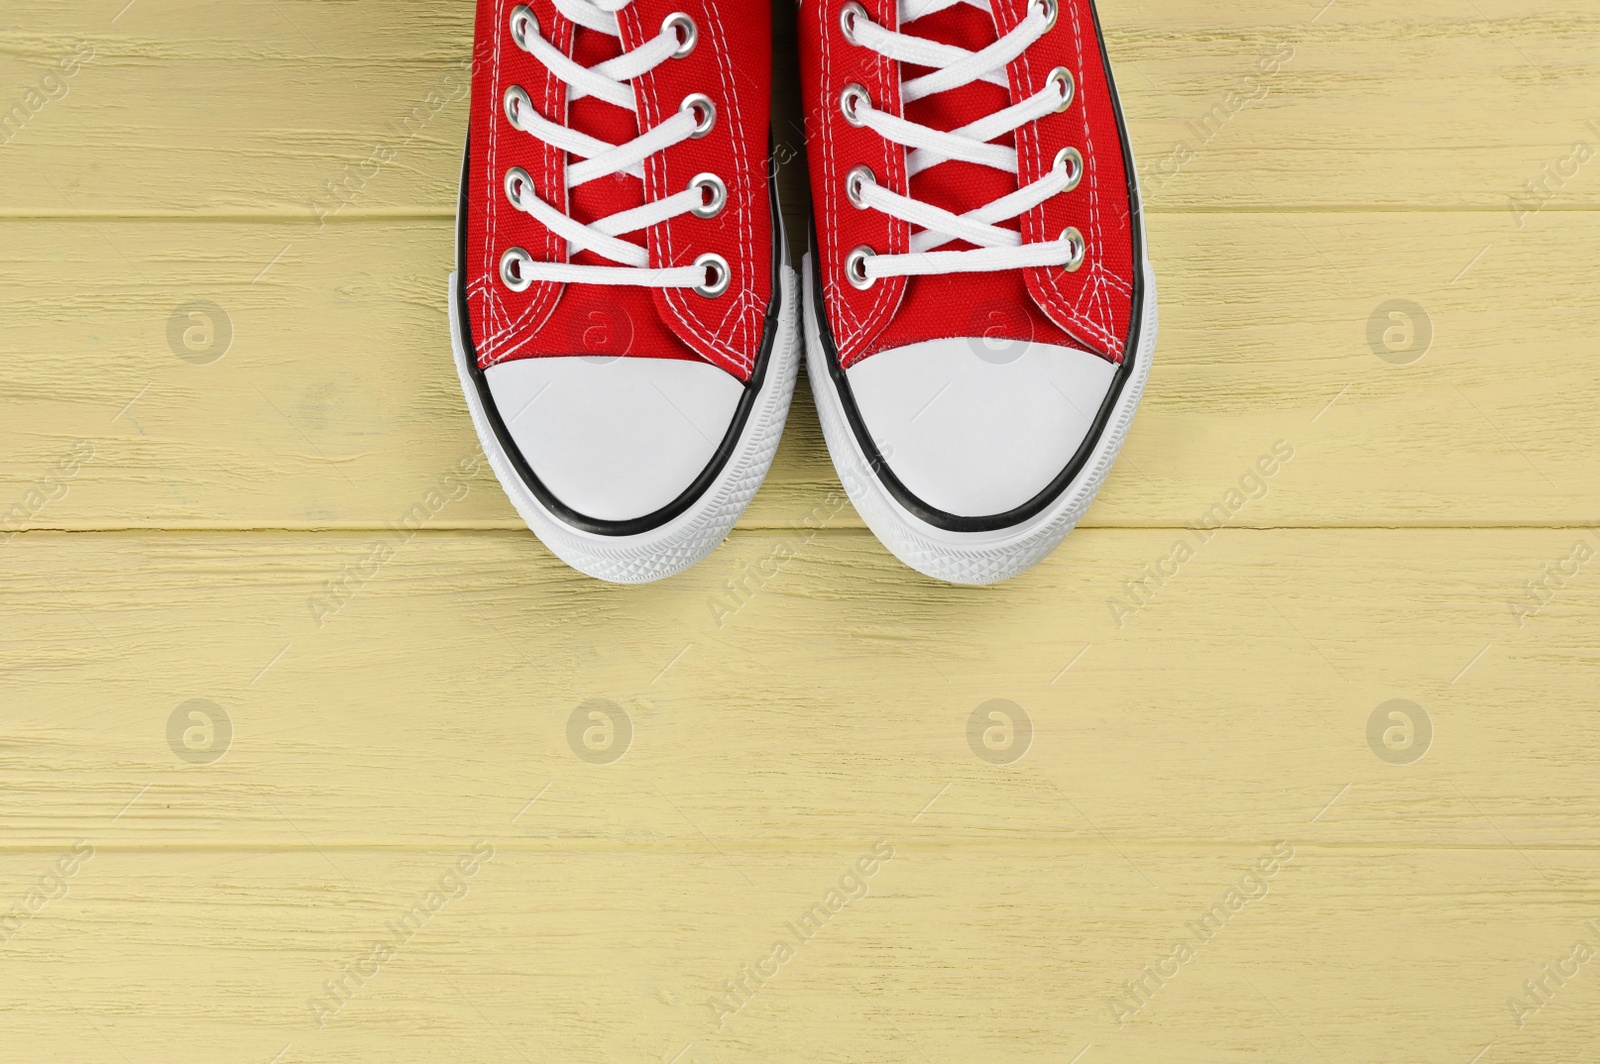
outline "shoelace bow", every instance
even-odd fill
[[[722,256],[704,254],[692,266],[650,269],[648,248],[621,238],[685,214],[714,218],[727,203],[727,185],[713,173],[697,174],[682,192],[585,224],[540,198],[527,170],[514,166],[506,174],[504,188],[509,202],[567,241],[569,257],[579,251],[591,252],[620,265],[607,266],[535,261],[525,249],[510,248],[501,259],[502,282],[519,292],[536,282],[575,283],[693,289],[710,298],[727,290],[731,274]],[[511,126],[578,159],[566,166],[566,191],[598,179],[624,173],[643,179],[646,158],[685,141],[705,136],[717,122],[714,102],[700,93],[687,97],[674,116],[625,144],[612,144],[541,116],[522,86],[512,86],[505,94],[504,109]],[[518,5],[509,16],[512,40],[566,85],[568,102],[591,96],[638,114],[633,81],[671,60],[684,58],[694,50],[698,35],[694,21],[680,12],[665,19],[659,34],[639,47],[589,68],[581,65],[543,38],[537,18],[527,5]],[[553,0],[556,8],[577,26],[621,38],[617,14],[633,0]]]
[[[963,215],[881,187],[869,167],[857,166],[846,177],[847,197],[859,208],[876,210],[921,229],[912,235],[909,254],[878,254],[869,248],[857,248],[847,256],[846,275],[854,286],[864,289],[883,277],[990,271],[1059,265],[1073,272],[1081,266],[1086,250],[1081,232],[1069,227],[1058,240],[1025,244],[1019,232],[995,224],[1014,219],[1056,195],[1076,188],[1085,167],[1079,151],[1066,147],[1043,177]],[[864,87],[852,83],[841,94],[840,107],[847,120],[907,149],[908,177],[954,159],[1019,174],[1017,149],[991,142],[1053,112],[1066,110],[1076,91],[1071,72],[1058,66],[1034,96],[947,133],[877,110]],[[930,73],[901,82],[903,104],[982,81],[1009,88],[1006,67],[1055,26],[1058,0],[1030,0],[1027,18],[994,43],[976,52],[889,30],[871,21],[863,7],[852,0],[840,12],[845,38],[888,59],[930,69]],[[964,2],[989,14],[989,0],[898,0],[901,26]],[[976,246],[973,250],[935,251],[958,238]]]

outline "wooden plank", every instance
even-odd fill
[[[300,0],[244,0],[234,3],[152,0],[66,5],[50,0],[10,0],[8,26],[0,30],[0,77],[9,105],[45,88],[0,154],[1,210],[12,215],[187,214],[318,216],[328,211],[454,211],[465,112],[459,66],[469,54],[473,5],[404,2],[374,7]],[[1591,45],[1600,17],[1586,0],[1563,0],[1532,11],[1512,0],[1428,0],[1401,6],[1372,0],[1280,0],[1236,9],[1199,0],[1100,5],[1153,208],[1470,207],[1495,213],[1502,230],[1516,230],[1511,198],[1542,182],[1538,200],[1556,209],[1600,204],[1600,183],[1573,152],[1579,140],[1600,153],[1600,57]],[[792,29],[782,17],[779,141],[800,147],[793,90]],[[81,41],[93,56],[60,85],[42,81]],[[397,155],[374,173],[362,167],[380,144]]]
[[[864,833],[825,850],[749,855],[743,877],[717,854],[630,848],[589,853],[525,847],[490,825],[427,851],[121,849],[106,842],[7,946],[0,1015],[29,1060],[143,1064],[182,1059],[318,1062],[689,1061],[1070,1061],[1075,1054],[1144,1064],[1188,1058],[1231,1062],[1469,1060],[1488,1044],[1508,1059],[1558,1064],[1583,1059],[1599,1035],[1592,961],[1519,1030],[1507,1001],[1558,961],[1570,969],[1575,939],[1594,941],[1594,851],[1538,852],[1552,887],[1507,847],[1476,851],[1325,847],[1290,838],[1294,856],[1245,888],[1256,895],[1207,939],[1192,929],[1275,844],[1223,848],[982,851],[905,841],[892,829]],[[790,928],[881,842],[894,852],[808,940]],[[1120,1027],[1110,1005],[1144,978],[1149,1000]],[[19,881],[57,857],[53,851],[15,859]],[[746,1004],[717,1012],[748,965]],[[456,863],[486,843],[494,855],[463,876]],[[327,984],[340,979],[348,989],[334,1011]],[[1171,962],[1175,941],[1191,945],[1187,963]],[[1153,888],[1129,864],[1159,876]],[[1164,962],[1171,979],[1145,976]]]
[[[981,847],[1256,844],[1286,831],[1324,845],[1592,848],[1600,818],[1600,728],[1593,711],[1600,533],[1555,530],[1223,531],[1208,539],[1169,530],[1082,530],[1036,571],[996,589],[957,589],[916,577],[863,532],[737,534],[704,564],[662,585],[616,589],[572,574],[525,534],[424,532],[408,540],[371,534],[21,534],[6,549],[1,821],[6,846],[36,848],[114,828],[118,846],[435,846],[482,831],[485,818],[518,819],[518,837],[558,846],[720,847],[732,857],[861,838],[895,816],[907,841]],[[1031,747],[1011,766],[978,754],[994,698],[1015,703],[1032,723]],[[1367,729],[1378,719],[1377,738],[1426,755],[1406,766],[1381,757]],[[626,748],[589,714],[592,700],[633,734]],[[611,765],[579,759],[593,745],[627,754]],[[1416,704],[1410,723],[1379,709],[1395,698]],[[202,716],[231,721],[231,740]]]
[[[1090,525],[1177,527],[1206,520],[1250,526],[1584,524],[1599,521],[1600,433],[1590,339],[1600,331],[1600,216],[1566,215],[1504,240],[1497,221],[1477,213],[1166,214],[1152,219],[1163,329],[1149,389],[1123,458],[1088,518]],[[476,444],[450,360],[444,286],[453,257],[447,221],[335,222],[322,231],[302,223],[0,222],[0,527],[63,528],[375,528],[404,517]],[[744,520],[747,527],[859,526],[853,511],[828,499],[838,487],[803,383],[774,471]],[[488,484],[437,512],[433,527],[519,527],[499,488]],[[1431,346],[1410,366],[1386,362],[1382,330],[1403,348],[1408,335],[1383,312],[1397,298],[1422,308],[1408,343]],[[232,341],[218,361],[195,365],[220,349],[222,334],[182,336],[195,300],[221,307]],[[1295,459],[1262,487],[1251,470],[1283,440]],[[80,445],[94,452],[62,492],[50,473]]]

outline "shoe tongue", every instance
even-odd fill
[[[961,215],[1017,190],[1017,176],[992,168],[953,159],[911,177],[910,196]],[[904,106],[907,120],[942,131],[954,130],[1012,105],[1009,90],[983,80],[959,88],[922,98]],[[900,26],[903,33],[976,51],[993,44],[998,36],[993,15],[965,3],[958,3]],[[929,72],[927,68],[901,64],[902,78],[907,81]],[[944,245],[940,250],[970,249],[970,243],[958,241]],[[1012,147],[1015,138],[1009,134],[992,142]],[[998,223],[1004,228],[1019,229],[1016,219]]]
[[[644,201],[643,181],[626,173],[596,179],[569,191],[569,208],[572,218],[590,225],[603,217],[642,205]],[[640,135],[637,114],[594,97],[587,96],[569,103],[567,120],[570,127],[611,144],[627,143]],[[580,26],[574,28],[573,59],[584,67],[591,67],[620,55],[623,47],[619,38]],[[616,265],[591,253],[581,252],[572,258],[577,264]],[[643,243],[644,234],[636,232],[623,238]]]

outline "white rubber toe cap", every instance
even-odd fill
[[[732,423],[745,390],[738,380],[714,365],[680,360],[645,358],[540,357],[500,363],[484,373],[498,411],[526,462],[550,493],[573,511],[603,521],[631,521],[659,511],[681,496],[712,460]]]
[[[961,517],[988,517],[1010,512],[1038,496],[1068,465],[1085,440],[1114,381],[1116,366],[1101,357],[1081,350],[1034,343],[999,351],[982,338],[925,341],[872,355],[845,371],[861,418],[895,476],[914,495],[933,508]]]

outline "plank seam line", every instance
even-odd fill
[[[201,224],[277,224],[322,226],[314,215],[277,212],[220,212],[110,211],[77,213],[21,210],[0,210],[0,222],[187,222]],[[1147,207],[1146,217],[1209,215],[1266,216],[1284,214],[1444,214],[1483,215],[1504,213],[1507,209],[1503,203],[1474,205],[1343,204],[1266,206],[1226,205]],[[454,208],[433,208],[348,210],[325,220],[330,227],[399,222],[454,223]],[[1600,203],[1588,204],[1545,205],[1541,214],[1582,214],[1600,212]],[[785,212],[786,217],[807,218],[808,212]]]
[[[20,537],[93,536],[246,536],[263,535],[349,537],[365,536],[391,530],[389,525],[352,525],[332,527],[290,526],[204,527],[165,527],[121,526],[97,528],[70,528],[44,527],[10,532],[0,539],[0,545]],[[1219,528],[1216,532],[1270,533],[1371,532],[1600,532],[1600,520],[1593,522],[1545,524],[1450,524],[1242,525]],[[481,525],[437,526],[416,530],[417,537],[472,536],[524,536],[532,534],[524,527],[509,525]],[[788,533],[809,533],[819,536],[835,534],[856,536],[872,534],[863,526],[816,528],[804,525],[751,525],[736,527],[730,535],[766,535]],[[1189,525],[1147,524],[1098,524],[1079,526],[1074,535],[1121,532],[1191,532]]]

